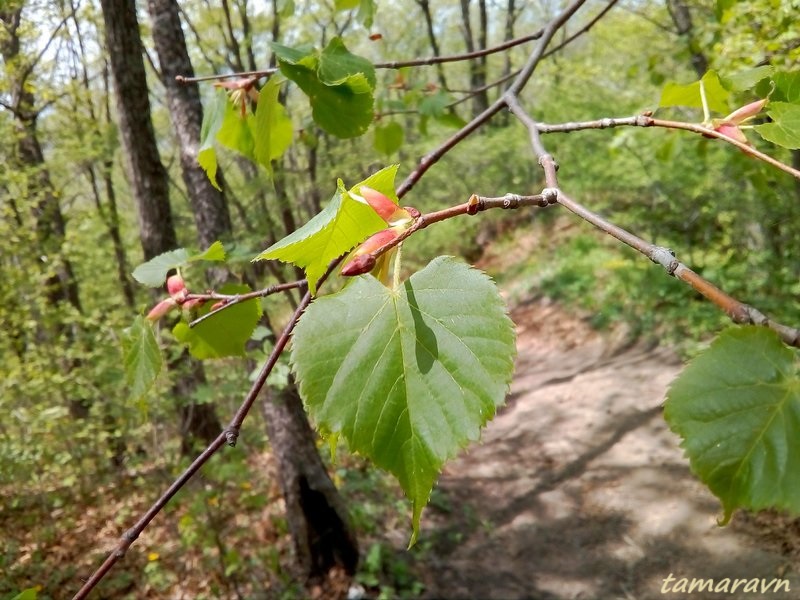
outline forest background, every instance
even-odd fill
[[[132,398],[123,365],[125,330],[158,299],[130,276],[136,266],[157,254],[140,233],[142,205],[127,174],[104,17],[128,3],[6,0],[0,4],[2,69],[0,76],[0,411],[0,532],[0,597],[12,597],[24,587],[41,586],[41,597],[69,587],[102,559],[101,536],[115,537],[220,428],[251,385],[248,376],[274,344],[273,327],[288,320],[300,297],[293,291],[263,300],[264,316],[243,357],[198,363],[189,359],[164,326],[160,332],[169,367],[147,395]],[[378,3],[369,27],[360,11],[372,3],[223,0],[177,4],[154,0],[137,8],[148,83],[138,91],[151,112],[157,147],[153,169],[163,169],[170,201],[159,243],[201,251],[220,239],[229,254],[225,266],[188,268],[183,275],[196,290],[235,280],[256,288],[298,278],[288,266],[249,262],[254,255],[310,219],[334,192],[337,177],[352,185],[388,164],[398,163],[401,178],[414,169],[417,159],[494,100],[530,50],[524,44],[477,60],[411,69],[381,69],[376,122],[365,136],[342,141],[319,129],[291,86],[283,97],[291,122],[290,143],[267,170],[222,147],[216,149],[225,192],[200,203],[184,171],[177,111],[168,91],[175,81],[153,34],[152,15],[173,4],[179,12],[191,63],[197,75],[260,70],[274,65],[270,43],[323,45],[340,35],[350,51],[375,62],[471,52],[534,32],[564,7],[559,2],[409,1]],[[611,220],[665,246],[678,247],[694,269],[784,323],[799,323],[800,184],[720,142],[672,132],[631,128],[548,137],[548,148],[569,170],[570,190]],[[788,69],[798,60],[797,3],[789,0],[617,2],[595,22],[608,3],[589,3],[587,13],[559,34],[566,45],[543,62],[521,99],[535,99],[535,118],[554,123],[632,115],[656,109],[665,83],[695,81],[710,68],[728,76],[762,64]],[[589,228],[547,212],[490,215],[441,223],[405,246],[409,269],[444,253],[477,261],[490,243],[513,256],[521,238],[535,236],[543,241],[502,271],[492,273],[513,304],[545,296],[572,307],[599,329],[625,320],[633,337],[653,338],[691,355],[725,324],[725,315],[653,266]],[[159,550],[129,558],[102,583],[107,597],[168,596],[177,585],[197,589],[197,597],[247,597],[255,588],[297,593],[289,530],[268,437],[269,409],[252,414],[244,443],[213,458],[192,488],[167,508]],[[544,185],[524,128],[504,114],[444,157],[415,187],[411,204],[425,212],[464,202],[472,193],[500,196],[507,191],[537,192]],[[363,553],[358,579],[372,589],[417,594],[414,578],[386,537],[386,529],[404,527],[406,509],[394,484],[358,458],[344,454],[330,469],[351,516]],[[763,144],[778,159],[800,167],[800,153]],[[205,81],[197,88],[207,108],[219,91]],[[281,363],[275,394],[290,386],[287,364]],[[702,120],[697,109],[673,109],[683,120]]]

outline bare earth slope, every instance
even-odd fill
[[[674,436],[660,414],[666,388],[682,367],[679,360],[665,348],[625,347],[611,336],[601,336],[553,305],[537,303],[516,310],[519,358],[509,403],[487,429],[481,442],[446,468],[432,506],[426,511],[424,539],[433,540],[435,558],[425,565],[426,598],[637,599],[688,597],[683,593],[668,593],[680,578],[713,578],[717,584],[725,578],[786,578],[792,591],[764,595],[742,592],[718,594],[694,591],[693,598],[800,598],[800,578],[788,568],[788,558],[750,533],[754,528],[737,517],[731,527],[718,528],[719,503],[692,475]],[[670,574],[676,579],[664,587]]]

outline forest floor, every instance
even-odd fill
[[[714,579],[715,585],[739,578],[787,579],[791,592],[769,593],[770,597],[795,598],[800,591],[800,539],[797,522],[770,514],[756,516],[739,513],[728,527],[717,527],[720,504],[692,474],[674,435],[663,420],[661,407],[668,385],[681,369],[681,362],[670,350],[629,342],[622,327],[615,333],[600,334],[553,303],[538,301],[517,308],[512,315],[518,328],[518,360],[508,403],[485,431],[482,440],[445,467],[431,506],[424,513],[421,538],[431,543],[430,552],[415,566],[425,585],[424,598],[575,599],[649,599],[684,595],[671,592],[682,578]],[[693,593],[693,598],[755,598],[763,595],[740,589],[735,593]]]

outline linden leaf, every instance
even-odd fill
[[[330,202],[324,209],[301,228],[274,244],[257,256],[254,260],[277,259],[297,265],[305,270],[311,292],[316,294],[316,283],[328,267],[329,263],[354,247],[376,232],[386,228],[386,224],[369,205],[353,199],[344,187],[343,182],[339,180],[338,189]],[[398,165],[393,165],[374,174],[351,188],[357,190],[363,184],[383,193],[396,202],[397,198],[394,188],[394,180]]]
[[[411,545],[417,539],[421,513],[444,463],[468,443],[479,439],[480,431],[504,401],[512,375],[515,350],[515,332],[504,303],[492,281],[486,275],[450,257],[438,257],[396,289],[390,289],[371,276],[362,276],[338,293],[315,300],[301,318],[295,330],[291,360],[307,409],[321,431],[342,435],[351,449],[370,458],[376,465],[394,474],[413,505]]]
[[[800,434],[800,384],[795,353],[783,344],[775,333],[764,327],[749,326],[728,329],[716,339],[708,350],[693,360],[670,387],[664,413],[670,428],[683,438],[682,444],[694,472],[722,502],[724,511],[723,523],[728,522],[734,510],[741,507],[752,510],[775,508],[800,513]]]

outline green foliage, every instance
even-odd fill
[[[330,262],[356,246],[372,234],[385,228],[386,224],[370,206],[354,199],[344,187],[343,181],[339,180],[337,191],[326,208],[303,226],[285,238],[277,242],[258,255],[255,260],[267,260],[276,259],[292,263],[304,269],[312,293],[316,293],[316,284]],[[397,203],[394,182],[398,166],[394,165],[381,170],[355,185],[352,190],[357,192],[362,184],[379,191]]]
[[[291,144],[293,135],[292,124],[284,108],[278,101],[281,82],[279,77],[272,77],[261,90],[253,124],[254,152],[254,159],[267,169],[268,173],[272,176],[272,161],[281,157]]]
[[[245,346],[255,328],[262,313],[261,305],[258,299],[254,298],[234,305],[190,328],[187,322],[179,322],[173,329],[173,334],[178,341],[187,345],[193,357],[200,359],[219,358],[229,356],[244,356]],[[252,291],[249,286],[242,284],[228,284],[218,289],[219,293],[231,295],[242,294]],[[200,310],[198,316],[208,313],[212,308],[207,302]]]
[[[228,104],[227,95],[221,88],[214,95],[212,105],[205,110],[201,130],[200,148],[198,154],[198,161],[212,183],[217,189],[221,189],[216,179],[217,167],[216,153],[213,144],[223,124]]]
[[[224,248],[221,242],[217,241],[204,251],[199,253],[191,254],[187,249],[181,248],[164,253],[138,266],[132,274],[138,282],[149,287],[158,287],[163,285],[170,270],[179,269],[197,261],[206,261],[217,262],[224,261],[226,257]]]
[[[309,99],[314,120],[322,129],[340,138],[349,138],[362,135],[373,121],[373,90],[375,86],[375,72],[370,62],[363,58],[349,52],[340,37],[334,37],[322,51],[291,48],[273,43],[272,47],[283,75],[296,83]]]
[[[323,431],[343,435],[351,449],[366,456],[396,476],[413,506],[413,544],[418,534],[420,517],[442,465],[468,442],[477,440],[482,426],[493,417],[496,409],[504,400],[513,369],[514,331],[496,288],[486,276],[453,259],[442,256],[411,276],[399,289],[389,289],[370,276],[359,278],[339,293],[318,299],[305,313],[295,331],[292,360],[307,409]]]
[[[781,102],[773,102],[768,105],[767,113],[773,122],[755,126],[755,129],[764,139],[782,147],[792,149],[800,149],[800,104],[792,104]]]
[[[29,588],[24,590],[11,600],[36,600],[38,596],[37,588]]]
[[[374,129],[375,138],[374,143],[375,150],[384,155],[390,156],[398,151],[402,147],[404,136],[404,130],[400,124],[393,121],[382,126],[378,124]]]
[[[729,108],[728,101],[730,93],[723,86],[718,75],[713,71],[708,71],[701,79],[685,85],[681,85],[674,82],[669,82],[664,86],[659,104],[660,107],[683,106],[702,108],[703,104],[701,92],[701,81],[708,107],[712,110],[722,113],[727,113]]]
[[[140,399],[149,391],[158,376],[162,366],[162,357],[154,333],[152,324],[139,314],[134,321],[125,338],[125,366],[130,388],[130,396],[134,399]]]
[[[800,480],[795,476],[800,465],[800,438],[796,435],[800,424],[800,383],[795,352],[785,347],[775,333],[762,327],[739,327],[724,331],[706,352],[694,359],[671,386],[665,408],[665,417],[671,428],[683,438],[682,443],[694,471],[722,502],[724,510],[723,522],[728,522],[734,510],[741,507],[753,510],[776,508],[800,512]]]

